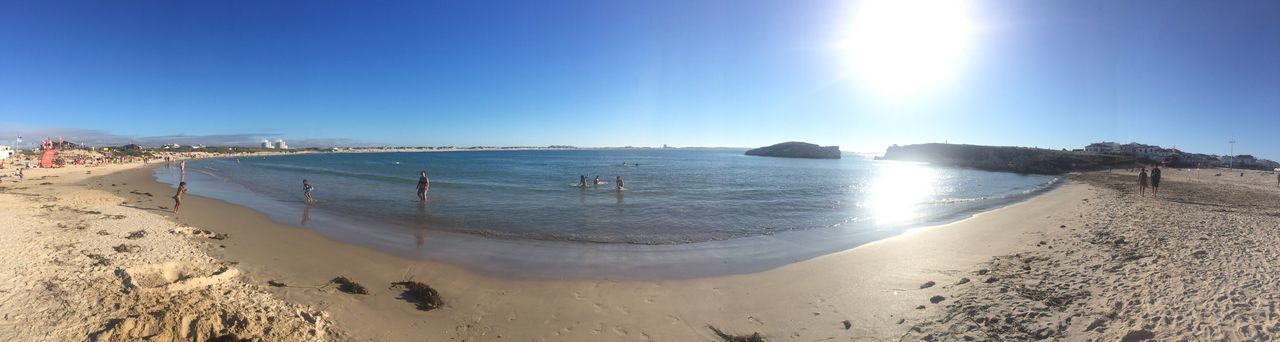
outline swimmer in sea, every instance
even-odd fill
[[[417,190],[418,196],[420,200],[425,201],[427,192],[429,190],[430,182],[427,174],[425,170],[420,172],[420,177],[417,184]]]
[[[314,187],[310,184],[309,184],[308,180],[304,179],[303,182],[303,190],[305,198],[307,203],[311,203],[313,201],[311,193],[313,191]]]
[[[603,184],[598,175],[594,177],[593,185],[598,185]]]
[[[619,176],[617,176],[616,181],[616,188],[619,192],[620,191],[624,190],[624,186],[622,178]]]
[[[577,185],[580,187],[585,187],[586,185],[586,179],[585,175],[580,175],[580,183]]]

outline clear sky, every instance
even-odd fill
[[[876,3],[845,1],[161,1],[0,1],[0,135],[55,135],[98,141],[248,143],[265,138],[285,138],[293,145],[370,144],[408,145],[759,146],[793,139],[840,146],[847,151],[881,151],[890,144],[939,142],[1079,148],[1092,141],[1144,142],[1196,152],[1226,154],[1229,138],[1236,136],[1236,151],[1280,160],[1280,1],[989,1]]]

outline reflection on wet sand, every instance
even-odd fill
[[[416,225],[415,244],[417,248],[421,249],[425,243],[425,239],[427,216],[427,201],[423,199],[418,206],[419,220],[419,224]]]
[[[310,203],[307,203],[302,213],[302,219],[301,217],[300,225],[304,226],[308,224],[309,218],[309,212],[311,205]]]

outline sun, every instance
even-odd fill
[[[840,44],[852,73],[874,91],[883,95],[896,97],[913,95],[950,81],[958,71],[965,57],[974,29],[966,4],[959,0],[869,0],[861,3],[851,24],[847,39]]]

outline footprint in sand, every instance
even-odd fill
[[[179,262],[166,262],[166,263],[143,265],[117,270],[117,274],[122,277],[125,288],[129,290],[152,291],[156,290],[173,291],[183,291],[201,288],[225,282],[239,275],[239,270],[233,268],[219,267],[212,265],[201,265]]]

